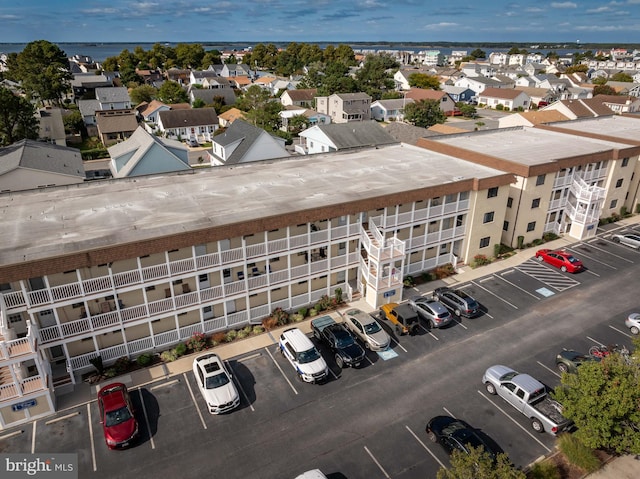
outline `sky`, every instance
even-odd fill
[[[640,43],[640,0],[597,1],[593,0],[545,1],[463,0],[233,0],[0,0],[0,43],[23,43],[41,39],[56,43],[77,42],[278,42],[416,42],[421,43],[444,41],[466,42],[595,43]]]

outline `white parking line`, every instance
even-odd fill
[[[236,374],[234,373],[232,368],[228,361],[225,361],[226,364],[230,371],[232,371],[232,378],[233,382],[237,385],[249,406],[252,411],[256,411],[255,410],[248,397],[239,380],[236,379]],[[259,352],[258,354],[254,354],[252,357],[260,356]]]
[[[18,430],[11,433],[4,435],[0,436],[0,441],[13,437],[24,433],[24,430]]]
[[[150,391],[172,385],[179,382],[179,380],[175,379],[176,380],[172,380],[149,388]]]
[[[398,341],[393,338],[390,338],[391,340],[392,341],[398,346],[406,353],[408,352]]]
[[[369,450],[366,445],[365,447],[364,445],[364,449],[373,461],[378,467],[387,479],[390,479],[390,477],[383,467],[381,465]]]
[[[556,376],[560,378],[562,376],[558,372],[551,368],[550,368],[539,361],[536,361],[538,364]]]
[[[506,300],[484,287],[474,281],[473,284],[489,293],[515,309],[518,309],[518,307]],[[486,279],[490,279],[492,278],[488,278]]]
[[[254,359],[261,356],[261,354],[262,353],[258,352],[238,359],[235,361],[239,362],[242,362]]]
[[[493,405],[509,419],[521,429],[535,441],[543,447],[547,452],[551,452],[551,449],[549,448],[532,434],[528,429],[524,427],[520,424],[514,419],[504,410],[482,392],[478,390],[477,392]]]
[[[629,338],[633,338],[633,336],[613,326],[609,325],[610,328]]]
[[[452,413],[445,407],[443,407],[443,410],[450,416],[454,418],[456,418],[456,416]]]
[[[588,243],[589,247],[590,247],[598,250],[622,260],[632,264],[635,262],[616,254],[602,248],[599,248],[590,242]],[[617,245],[618,243],[615,242],[606,238],[599,238],[602,239],[606,239],[610,242]]]
[[[617,270],[617,268],[595,258],[594,257],[584,253],[576,248],[567,248],[567,250],[571,251],[579,256],[583,258],[585,257],[592,261],[594,261],[601,264],[614,270]],[[592,244],[588,246],[592,247]]]
[[[91,450],[93,469],[94,473],[97,469],[95,449],[95,446],[93,438],[93,429],[92,427],[93,425],[91,417],[90,404],[87,404],[88,423],[89,427],[90,438]]]
[[[50,420],[45,422],[45,425],[50,425],[63,420],[79,415],[80,413],[81,412],[77,411],[76,412]]]
[[[495,276],[498,278],[516,288],[529,295],[538,300],[540,300],[541,299],[537,296],[528,291],[509,281],[502,277],[503,272],[501,275]]]
[[[604,344],[589,336],[587,336],[587,340],[588,339],[593,342],[600,346],[604,346]]]
[[[600,277],[600,275],[594,272],[589,269],[586,269],[585,272],[595,276],[598,277]]]
[[[149,436],[150,442],[153,450],[154,448],[155,450],[155,445],[153,437],[151,431],[149,420],[144,401],[142,394],[142,390],[138,389],[139,396],[142,408],[146,426]]]
[[[469,329],[462,323],[462,321],[454,317],[453,320],[455,322],[459,325],[465,329]]]
[[[439,463],[442,468],[447,469],[446,467],[433,453],[424,443],[409,427],[405,425],[405,427],[413,436],[424,449]]]
[[[31,455],[35,453],[35,449],[36,431],[36,425],[37,421],[36,421],[33,422],[32,438]]]
[[[204,429],[206,430],[207,426],[205,422],[197,402],[186,373],[183,373],[184,379],[189,391],[196,409],[199,416]]]
[[[298,392],[288,378],[271,353],[269,349],[270,348],[265,348],[265,349],[270,357],[277,368],[281,373],[284,378],[296,395],[298,395]]]

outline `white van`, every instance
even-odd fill
[[[305,382],[315,383],[324,380],[328,374],[328,367],[325,361],[310,339],[298,328],[290,328],[283,331],[280,337],[279,344],[280,351],[289,361],[296,370],[300,379]]]

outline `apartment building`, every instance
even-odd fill
[[[580,138],[547,128],[516,127],[482,132],[471,136],[467,133],[419,140],[419,146],[509,172],[515,175],[517,181],[511,185],[502,226],[502,243],[514,247],[541,237],[545,233],[567,234],[578,239],[585,239],[595,235],[599,219],[619,212],[621,206],[627,204],[632,209],[628,194],[637,167],[640,148],[613,138],[603,139],[584,136]],[[637,125],[635,131],[640,127],[638,120],[628,119]]]
[[[0,195],[4,212],[0,246],[1,309],[5,341],[12,330],[24,336],[32,347],[29,358],[2,391],[9,391],[0,402],[0,424],[4,426],[24,420],[6,412],[15,404],[33,397],[17,390],[26,381],[41,381],[38,393],[45,394],[53,404],[51,389],[78,381],[84,372],[94,370],[89,360],[100,355],[107,366],[121,356],[135,357],[143,352],[163,350],[197,332],[209,333],[259,322],[278,307],[293,311],[315,303],[322,295],[334,295],[337,287],[348,297],[363,296],[372,307],[402,299],[402,278],[448,263],[465,262],[477,252],[481,233],[474,209],[489,196],[496,202],[496,209],[503,208],[513,175],[409,145],[393,145],[350,152],[262,162],[185,173],[130,178]]]
[[[316,110],[320,113],[330,116],[332,123],[344,123],[362,121],[367,121],[371,119],[371,106],[372,98],[364,92],[353,93],[333,94],[329,96],[320,96],[315,98],[316,104]]]

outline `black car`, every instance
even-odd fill
[[[480,433],[465,422],[449,416],[436,416],[427,423],[426,432],[430,440],[439,443],[450,455],[454,450],[458,450],[466,454],[470,452],[469,446],[477,447],[483,448],[495,461],[499,453],[503,452],[492,440],[485,435]]]
[[[441,302],[457,316],[461,316],[469,318],[476,316],[480,313],[480,307],[478,302],[472,297],[460,289],[454,289],[446,287],[436,288],[433,294],[433,298]]]
[[[325,341],[335,353],[336,364],[341,368],[346,366],[355,367],[359,366],[365,357],[365,351],[355,340],[349,331],[345,328],[343,324],[335,323],[323,328],[321,333]]]
[[[575,373],[580,365],[586,362],[593,361],[600,361],[600,358],[572,350],[562,350],[556,357],[556,367],[562,372],[566,372]]]

